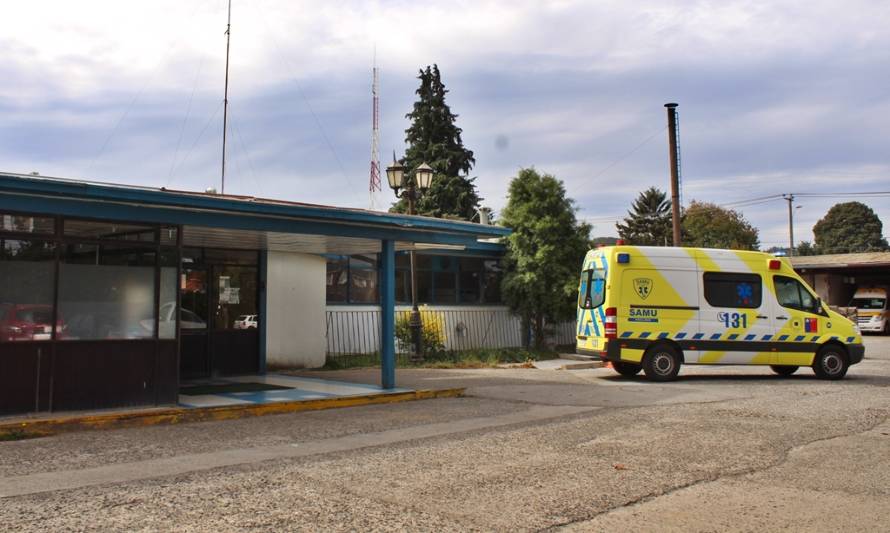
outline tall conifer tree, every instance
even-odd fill
[[[433,168],[434,176],[431,186],[417,206],[418,213],[430,216],[451,218],[472,219],[481,200],[477,193],[473,178],[467,177],[475,163],[473,152],[464,147],[461,137],[462,129],[456,126],[457,115],[453,114],[445,101],[446,90],[436,64],[419,71],[420,85],[416,92],[418,99],[415,103],[412,112],[405,116],[411,120],[411,125],[406,131],[406,143],[408,147],[402,162],[407,168],[406,179],[413,180],[413,172],[416,167],[425,162]],[[393,205],[392,211],[405,212],[408,206],[403,199]]]

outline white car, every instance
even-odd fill
[[[254,315],[243,315],[239,316],[237,320],[235,320],[233,325],[234,329],[253,329],[257,328],[257,315],[253,314]]]
[[[159,330],[159,334],[160,338],[175,338],[175,318],[176,302],[169,302],[164,304],[160,307]],[[179,312],[180,320],[180,328],[183,330],[199,330],[207,328],[207,323],[197,315],[191,311],[180,308]],[[151,332],[154,326],[154,319],[140,320],[140,324],[145,330]]]

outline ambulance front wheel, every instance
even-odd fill
[[[643,369],[646,376],[651,380],[662,382],[674,380],[678,375],[681,363],[681,357],[677,350],[671,346],[666,344],[662,344],[651,347],[647,350],[643,359]]]
[[[611,363],[611,365],[615,371],[621,375],[626,377],[630,377],[634,376],[640,372],[643,367],[639,364],[620,362],[615,361]]]
[[[838,380],[843,378],[848,370],[849,364],[845,350],[841,346],[830,344],[821,348],[817,353],[812,366],[814,372],[817,378],[831,380]]]

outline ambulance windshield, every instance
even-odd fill
[[[854,298],[851,302],[850,307],[855,307],[856,309],[869,310],[883,310],[887,301],[883,298]]]

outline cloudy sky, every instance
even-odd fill
[[[477,183],[487,206],[502,208],[509,179],[522,167],[532,166],[563,179],[583,218],[595,223],[594,235],[614,235],[614,221],[624,215],[632,199],[647,186],[669,187],[665,102],[679,102],[684,202],[695,199],[722,204],[781,193],[844,193],[890,190],[890,3],[885,0],[808,1],[485,1],[355,1],[233,0],[230,106],[229,167],[226,192],[368,208],[371,68],[375,50],[381,74],[381,158],[385,165],[394,150],[401,153],[419,67],[438,63],[466,146],[475,151]],[[147,2],[34,0],[5,6],[0,33],[0,170],[194,190],[219,184],[225,47],[226,0],[155,1]],[[787,243],[787,204],[780,199],[740,208],[759,230],[765,247]],[[833,203],[853,197],[799,198],[795,227],[797,239],[812,239],[811,227]],[[859,198],[877,211],[890,235],[890,197]]]

